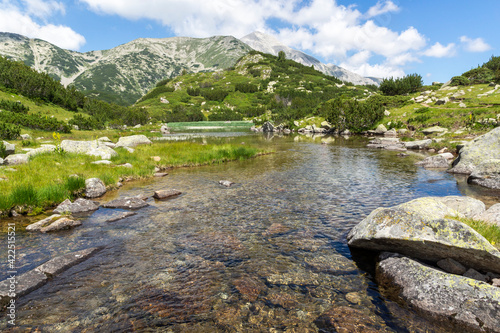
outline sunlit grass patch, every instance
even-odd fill
[[[500,249],[500,227],[494,224],[479,220],[472,219],[468,218],[461,218],[451,217],[451,218],[459,221],[467,225],[476,231],[480,234],[491,243],[491,244]]]

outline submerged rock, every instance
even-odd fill
[[[154,198],[156,199],[163,200],[172,198],[178,196],[182,194],[183,193],[179,191],[174,189],[170,189],[168,190],[163,190],[155,191],[153,195]]]
[[[383,294],[396,301],[403,302],[409,307],[425,317],[450,326],[457,331],[498,332],[500,325],[500,289],[486,283],[456,275],[445,273],[406,257],[392,256],[380,261],[377,267],[376,279],[380,286]]]
[[[105,222],[115,222],[123,219],[127,217],[136,215],[138,213],[132,212],[121,212],[120,214],[114,215],[108,218]]]
[[[449,166],[449,160],[444,157],[440,155],[434,155],[432,156],[427,157],[423,160],[415,163],[415,165],[422,166],[425,168],[443,168],[447,169]]]
[[[234,183],[228,180],[223,180],[219,181],[219,184],[223,186],[228,187],[232,186]]]
[[[136,197],[129,197],[125,198],[122,198],[116,199],[107,203],[103,204],[103,207],[108,208],[112,208],[133,209],[138,209],[149,206],[150,205],[140,198]]]
[[[404,146],[408,149],[422,150],[423,149],[427,148],[432,142],[432,140],[430,139],[425,139],[427,140],[423,140],[409,141],[403,142]]]
[[[61,217],[61,215],[59,214],[54,214],[50,216],[35,223],[33,223],[29,225],[26,227],[26,231],[39,231],[44,227],[48,225]],[[69,201],[69,200],[70,199],[66,200]]]

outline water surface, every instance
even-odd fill
[[[103,222],[117,210],[101,208],[74,230],[46,235],[17,233],[19,271],[32,269],[52,257],[93,246],[105,246],[97,255],[59,275],[40,289],[19,300],[17,324],[21,329],[54,332],[120,332],[124,331],[165,332],[326,332],[342,329],[349,331],[426,332],[444,332],[381,296],[370,275],[357,267],[345,240],[347,232],[375,208],[391,206],[422,196],[462,195],[461,190],[492,203],[498,201],[496,197],[486,197],[446,172],[427,170],[414,166],[415,158],[399,158],[398,153],[366,149],[364,139],[338,139],[327,145],[320,143],[321,138],[246,136],[228,136],[223,139],[236,143],[256,141],[262,146],[273,146],[276,153],[248,160],[212,166],[172,170],[166,178],[130,183],[120,190],[104,197],[102,201],[172,188],[182,191],[183,195],[168,201],[148,199],[149,207],[137,211],[138,215],[112,223]],[[217,183],[224,179],[236,182],[235,186],[226,189]],[[1,248],[0,257],[6,257],[6,250]],[[3,318],[0,328],[8,328]],[[17,224],[28,223],[23,219],[17,219]]]

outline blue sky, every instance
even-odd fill
[[[94,50],[109,49],[140,37],[163,38],[175,36],[204,37],[216,35],[230,35],[240,38],[256,30],[271,34],[289,46],[303,51],[326,63],[336,64],[365,76],[389,77],[415,73],[421,74],[426,83],[437,81],[443,82],[486,61],[493,55],[500,55],[500,35],[495,27],[500,20],[500,0],[433,0],[382,0],[378,1],[352,0],[177,0],[0,0],[0,31],[14,32],[33,38],[44,39],[63,48],[84,52]]]

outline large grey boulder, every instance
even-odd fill
[[[439,134],[448,132],[448,129],[447,129],[443,127],[438,126],[435,126],[421,130],[424,135]]]
[[[426,139],[424,140],[420,140],[403,142],[404,146],[408,149],[412,149],[421,150],[427,148],[432,142],[432,140],[430,139]]]
[[[465,144],[463,148],[460,149],[458,158],[452,164],[453,168],[448,172],[466,174],[471,174],[477,166],[484,162],[495,159],[500,159],[500,126],[491,131]]]
[[[84,213],[94,211],[100,207],[98,202],[81,198],[77,198],[73,203],[68,199],[67,199],[56,207],[53,212],[59,214],[65,213],[65,212],[73,214]]]
[[[262,125],[262,131],[265,132],[274,132],[275,130],[274,126],[268,121],[266,122]]]
[[[491,159],[483,162],[476,166],[471,174],[467,180],[468,183],[478,185],[492,189],[500,189],[500,159]]]
[[[7,142],[5,141],[3,141],[4,147],[5,145],[6,153],[7,155],[14,154],[15,152],[15,145]]]
[[[445,197],[437,197],[436,199],[440,201],[450,208],[465,216],[467,218],[475,218],[482,214],[486,211],[486,206],[482,201],[475,199],[471,197],[461,196],[447,196]]]
[[[492,224],[496,224],[499,228],[500,226],[500,203],[499,203],[492,206],[481,214],[480,215],[476,215],[475,219],[484,221]]]
[[[379,124],[375,130],[375,133],[378,134],[383,135],[386,131],[387,133],[387,128],[382,124],[380,124],[380,126]]]
[[[415,165],[422,166],[425,168],[443,168],[447,169],[448,168],[450,164],[446,158],[440,155],[434,155],[428,157],[421,161],[415,163]]]
[[[26,154],[14,154],[7,156],[4,160],[4,164],[9,165],[16,165],[27,164],[29,161],[29,156]]]
[[[91,156],[97,156],[103,159],[112,159],[110,158],[119,154],[111,148],[107,146],[101,141],[97,140],[89,141],[83,141],[63,140],[60,146],[63,150],[70,153],[85,154]]]
[[[360,248],[376,251],[387,251],[401,253],[415,258],[437,262],[442,259],[451,258],[466,266],[480,270],[486,270],[500,273],[500,252],[487,241],[484,237],[468,226],[449,217],[460,216],[465,216],[444,204],[440,199],[432,197],[421,198],[390,208],[378,208],[351,230],[347,237],[349,247]]]
[[[105,194],[106,192],[106,187],[103,181],[98,178],[89,178],[91,179],[86,179],[85,184],[86,185],[85,196],[89,198],[96,198],[101,196]]]
[[[151,144],[152,142],[144,135],[131,135],[133,136],[121,137],[120,137],[118,143],[117,141],[116,147],[134,147],[141,144]]]
[[[447,325],[456,332],[500,332],[500,289],[489,284],[461,276],[446,273],[433,268],[406,257],[392,256],[381,261],[377,266],[376,278],[383,294],[396,301],[405,303],[409,308],[430,319],[438,322]]]

